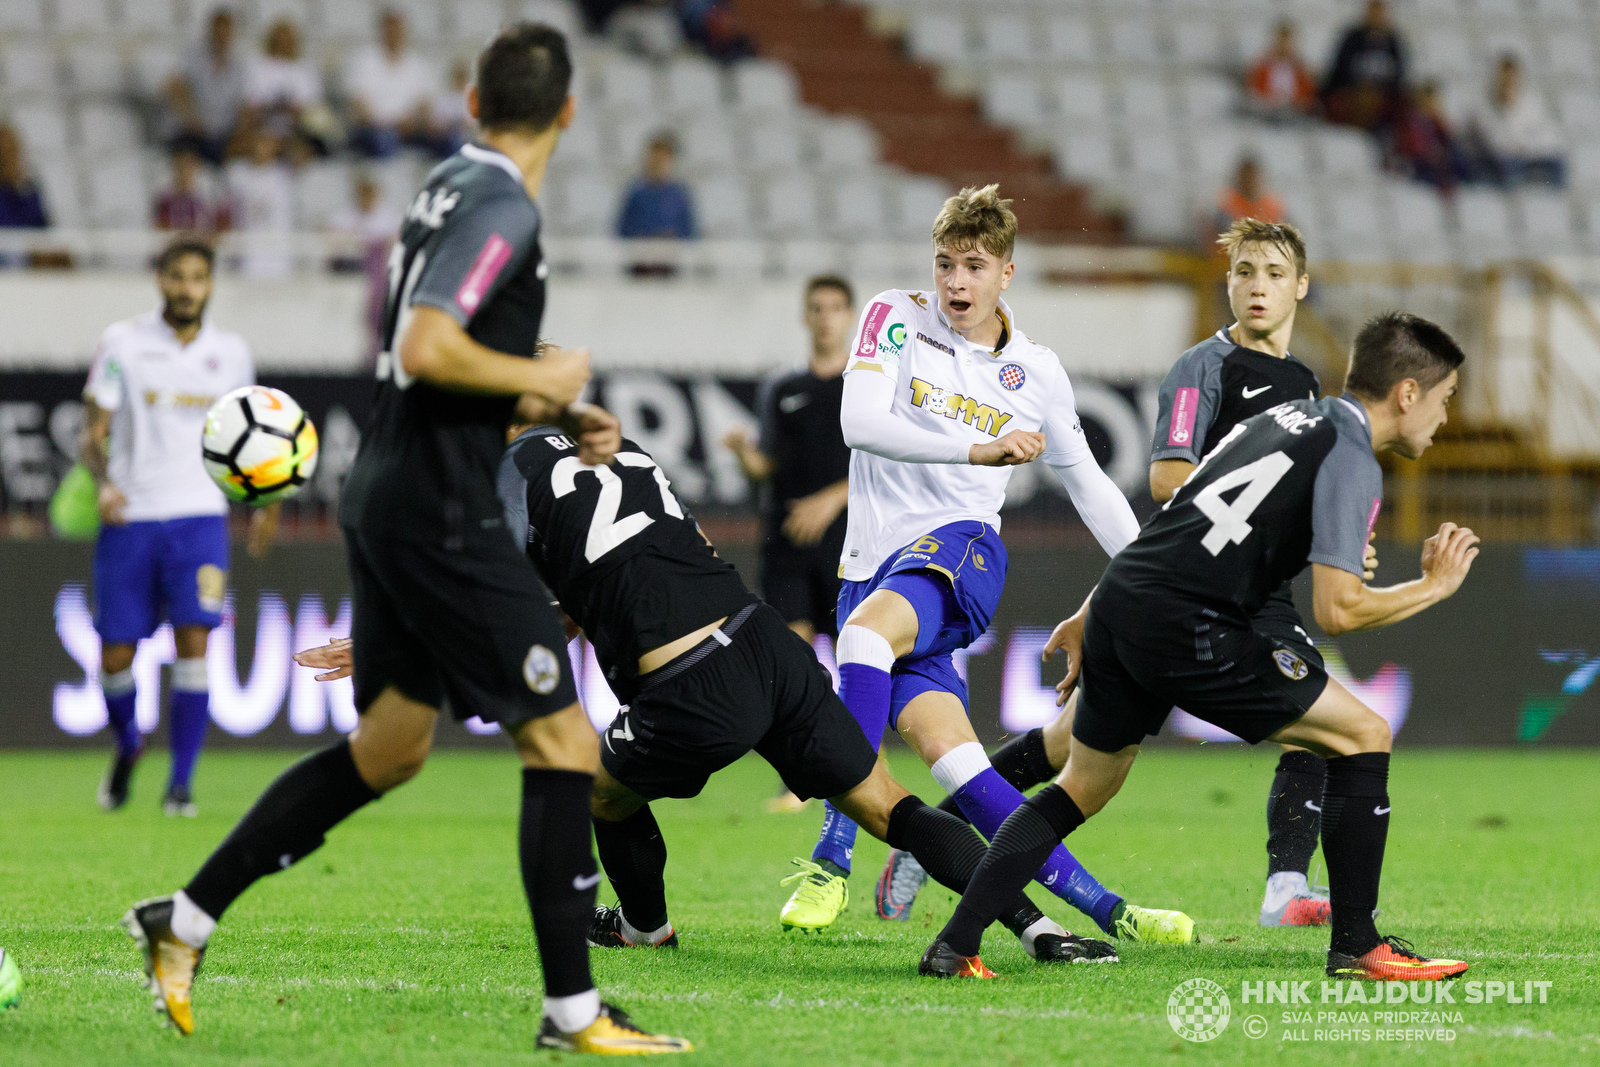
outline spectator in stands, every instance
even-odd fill
[[[1437,82],[1430,80],[1418,86],[1393,128],[1392,153],[1411,177],[1434,186],[1447,196],[1453,193],[1456,186],[1472,176],[1471,162],[1454,132],[1444,108],[1441,90]]]
[[[1470,133],[1483,170],[1490,179],[1510,188],[1534,181],[1560,187],[1565,185],[1565,162],[1561,136],[1538,93],[1524,90],[1520,61],[1514,54],[1506,53],[1500,57],[1487,102],[1475,112],[1471,120]]]
[[[283,138],[298,134],[325,148],[327,143],[329,114],[326,108],[320,74],[312,62],[302,57],[299,30],[291,19],[283,18],[274,22],[265,37],[262,55],[254,58],[245,68],[244,98],[252,117],[274,135]]]
[[[1250,109],[1265,118],[1283,120],[1312,114],[1317,102],[1316,85],[1311,71],[1298,52],[1295,27],[1292,21],[1284,20],[1277,24],[1273,43],[1252,65],[1246,75],[1245,86]]]
[[[233,133],[244,98],[244,68],[233,50],[235,24],[231,11],[218,7],[211,16],[205,41],[191,48],[180,71],[167,81],[165,89],[167,140],[173,148],[188,147],[213,163],[221,164]]]
[[[1213,242],[1217,233],[1224,231],[1235,221],[1242,218],[1252,218],[1271,223],[1286,222],[1286,213],[1282,200],[1264,187],[1258,160],[1249,154],[1239,158],[1232,182],[1219,191],[1216,210],[1208,228],[1203,225],[1201,235],[1204,246]]]
[[[289,167],[283,160],[284,143],[280,137],[263,128],[241,136],[248,140],[247,155],[231,162],[227,169],[228,190],[235,206],[234,227],[242,233],[254,235],[240,263],[244,273],[258,277],[277,276],[288,273],[291,263],[286,240],[294,225],[292,179]]]
[[[754,43],[742,30],[734,6],[726,0],[678,0],[677,6],[685,38],[702,48],[713,58],[723,62],[731,62],[755,55]]]
[[[1369,0],[1364,20],[1347,30],[1340,42],[1323,87],[1324,111],[1329,121],[1374,130],[1393,120],[1405,101],[1406,70],[1406,48],[1391,20],[1387,4],[1382,0]]]
[[[676,145],[671,135],[663,133],[652,139],[647,151],[644,173],[627,192],[617,226],[618,236],[625,238],[649,238],[690,239],[696,236],[693,206],[689,189],[675,179]]]
[[[607,26],[607,35],[623,50],[654,60],[664,60],[676,53],[683,45],[683,33],[680,20],[670,0],[640,0],[620,9],[611,17]]]
[[[437,95],[431,109],[432,136],[441,155],[452,154],[471,137],[475,122],[467,109],[466,96],[472,77],[470,60],[459,57],[451,65],[448,87]]]
[[[22,145],[14,130],[9,125],[0,125],[0,228],[44,228],[50,225],[38,185],[30,175]]]
[[[226,198],[208,198],[202,187],[202,158],[191,149],[182,147],[172,155],[172,177],[169,186],[159,193],[153,211],[155,228],[162,230],[213,232],[226,230],[231,226],[232,212]]]
[[[352,58],[347,69],[345,87],[349,95],[351,145],[369,157],[386,158],[395,154],[404,143],[434,150],[438,149],[432,137],[431,107],[441,83],[434,68],[425,58],[408,48],[406,19],[397,10],[389,9],[382,12],[379,21],[380,44],[361,49]]]

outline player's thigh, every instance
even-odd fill
[[[1333,757],[1369,752],[1389,752],[1392,745],[1392,734],[1386,721],[1366,706],[1336,680],[1330,678],[1321,695],[1305,714],[1273,733],[1272,740],[1305,748],[1324,756]]]
[[[349,740],[352,758],[361,777],[375,791],[384,792],[408,781],[419,772],[430,751],[438,714],[435,708],[407,697],[398,688],[390,687],[381,692],[366,708]]]
[[[121,525],[103,525],[97,538],[92,563],[92,586],[95,626],[103,645],[132,645],[154,633],[160,621],[162,597],[159,560],[160,531],[158,523],[141,522]]]
[[[594,785],[591,796],[591,813],[595,819],[610,822],[616,822],[628,818],[647,803],[643,797],[614,778],[602,763],[596,769]]]
[[[1253,628],[1239,629],[1214,625],[1210,633],[1210,659],[1160,656],[1148,658],[1146,672],[1157,692],[1173,705],[1252,744],[1276,738],[1281,730],[1305,716],[1323,696],[1329,681],[1319,659],[1312,661]]]
[[[965,704],[960,697],[942,689],[927,688],[911,699],[900,712],[895,723],[896,730],[925,764],[931,766],[954,748],[978,740],[971,724]]]
[[[892,777],[885,762],[880,758],[867,778],[848,792],[828,798],[837,809],[879,840],[886,840],[890,815],[898,803],[911,793]]]
[[[164,531],[160,568],[160,577],[167,616],[174,627],[198,626],[210,629],[219,625],[226,595],[229,560],[227,520],[225,516],[201,516],[172,520],[162,524]]]
[[[1091,612],[1085,631],[1082,652],[1083,659],[1071,728],[1072,753],[1082,745],[1101,753],[1116,753],[1141,744],[1145,737],[1158,734],[1173,704],[1151,688],[1136,650],[1123,645]]]
[[[352,625],[351,632],[355,707],[362,714],[384,693],[392,688],[409,700],[438,710],[444,703],[444,689],[435,667],[433,651],[405,624],[405,609],[385,581],[380,569],[387,570],[382,560],[370,560],[363,539],[347,529],[346,552],[352,591]]]
[[[1058,716],[1042,728],[1042,734],[1046,755],[1052,767],[1059,769],[1064,766],[1071,752],[1071,732],[1079,700],[1078,690],[1074,689]]]

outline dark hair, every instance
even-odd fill
[[[477,59],[477,81],[480,125],[486,129],[520,126],[535,132],[546,130],[557,117],[569,94],[573,70],[566,39],[560,31],[542,23],[520,22],[505,27],[484,49]]]
[[[164,272],[176,261],[186,255],[198,255],[204,259],[209,269],[214,268],[215,253],[212,244],[202,236],[190,233],[185,233],[172,238],[163,248],[156,258],[155,267],[158,273]]]
[[[1416,381],[1425,391],[1433,388],[1464,362],[1465,356],[1460,347],[1442,327],[1417,316],[1400,312],[1389,312],[1370,319],[1363,325],[1354,342],[1345,389],[1364,399],[1376,401],[1387,397],[1396,384],[1408,378]]]
[[[849,305],[853,307],[855,303],[852,288],[849,282],[841,276],[834,274],[821,274],[809,279],[804,290],[807,298],[818,289],[833,289],[842,293]]]

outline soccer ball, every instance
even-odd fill
[[[4,949],[0,947],[0,1009],[14,1008],[20,1005],[22,981],[20,971],[12,956]]]
[[[294,399],[280,390],[259,386],[250,386],[231,391],[215,403],[207,415],[202,436],[202,455],[207,471],[229,500],[260,506],[294,496],[316,470],[319,440],[313,423]]]

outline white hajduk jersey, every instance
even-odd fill
[[[970,343],[946,324],[932,292],[889,290],[870,300],[858,326],[846,374],[881,373],[895,385],[890,413],[918,427],[951,438],[953,455],[1017,430],[1046,433],[1045,461],[1059,469],[1086,461],[1099,474],[1080,425],[1070,381],[1055,352],[1022,335],[1006,302],[999,304],[1004,330],[998,350]],[[905,462],[856,448],[851,458],[847,532],[840,573],[845,580],[868,580],[888,556],[934,528],[973,518],[1000,530],[1000,511],[1013,467],[975,466],[957,462]],[[1129,539],[1138,530],[1128,510]],[[1115,493],[1115,505],[1127,510],[1126,499]]]
[[[102,409],[113,412],[108,449],[108,479],[125,494],[128,522],[227,514],[227,501],[202,466],[201,439],[207,410],[226,392],[255,383],[253,365],[247,345],[239,335],[204,323],[189,345],[182,345],[159,312],[150,312],[112,325],[103,332],[83,395]]]

